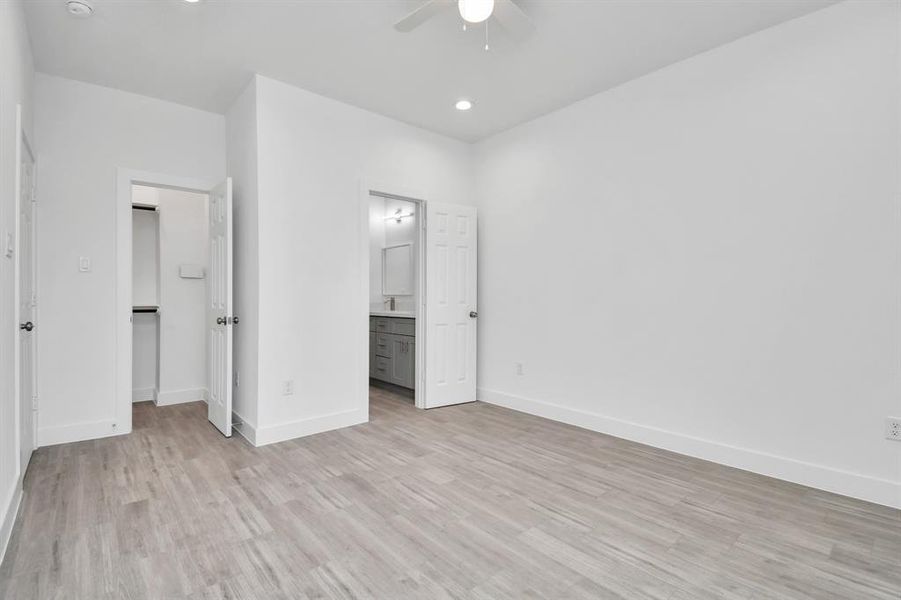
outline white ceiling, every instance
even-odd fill
[[[254,72],[434,131],[468,141],[477,140],[695,54],[834,3],[828,0],[519,0],[518,4],[533,18],[538,33],[524,43],[513,43],[498,27],[489,25],[492,51],[484,52],[484,28],[477,25],[465,33],[454,7],[407,35],[394,31],[392,23],[420,4],[419,0],[205,0],[193,5],[180,0],[94,0],[94,17],[77,20],[66,13],[64,0],[26,0],[26,14],[38,71],[130,91],[212,111],[224,113]],[[454,101],[463,97],[474,99],[475,107],[465,114],[454,110]]]

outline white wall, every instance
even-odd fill
[[[32,124],[32,91],[34,74],[30,46],[21,1],[0,2],[0,235],[4,251],[0,253],[0,561],[6,548],[21,493],[21,482],[16,389],[16,357],[18,341],[15,255],[12,259],[5,256],[6,235],[11,233],[15,245],[17,236],[16,174],[18,170],[16,151],[19,136],[16,125],[16,104],[22,105],[23,127],[33,145]]]
[[[40,191],[39,232],[39,293],[42,299],[42,333],[39,346],[41,405],[38,442],[43,445],[98,437],[130,430],[130,415],[117,414],[116,381],[116,218],[117,167],[168,174],[204,180],[222,179],[225,174],[225,118],[221,116],[104,87],[38,74],[35,85],[35,127],[39,166],[37,184]],[[91,273],[78,272],[78,256],[90,256],[93,266]]]
[[[364,183],[381,191],[446,202],[467,203],[472,202],[470,146],[269,79],[257,78],[260,301],[258,443],[280,440],[359,422],[367,418],[368,390],[368,263],[361,259],[366,255],[368,198],[362,191]],[[282,396],[282,382],[290,379],[295,381],[295,395]]]
[[[206,337],[206,304],[208,279],[183,279],[178,273],[182,264],[198,265],[208,271],[209,251],[208,195],[178,190],[159,189],[160,249],[160,347],[159,404],[164,405],[205,399],[207,386]]]
[[[899,186],[899,11],[897,2],[846,2],[748,37],[636,80],[480,143],[476,150],[480,219],[480,398],[697,456],[887,504],[901,505],[901,444],[883,439],[883,419],[901,413],[901,318]],[[517,377],[514,362],[524,363],[524,375]]]
[[[252,79],[226,115],[227,135],[227,172],[233,179],[233,207],[234,311],[241,321],[234,328],[234,367],[236,374],[233,391],[233,408],[235,428],[252,441],[257,422],[259,356],[258,348],[259,332],[259,246],[256,79]]]

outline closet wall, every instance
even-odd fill
[[[134,209],[132,213],[133,233],[132,239],[133,243],[133,306],[159,306],[159,215],[157,211],[151,211]],[[133,316],[133,402],[156,400],[156,392],[158,388],[158,358],[159,338],[158,317],[157,313],[145,313],[135,312]],[[138,189],[133,190],[133,204],[157,204],[156,195],[151,188],[144,188],[144,192]],[[149,199],[147,191],[151,192]]]

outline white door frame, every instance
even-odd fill
[[[359,330],[365,338],[365,342],[361,347],[365,349],[362,356],[358,357],[358,364],[362,366],[361,383],[361,393],[368,411],[369,401],[369,356],[370,280],[369,276],[370,262],[370,244],[369,213],[371,192],[376,192],[378,197],[386,197],[411,202],[416,205],[416,220],[417,224],[416,251],[417,272],[415,274],[415,295],[417,302],[415,324],[415,346],[414,364],[415,374],[414,401],[416,407],[422,409],[426,408],[425,395],[425,338],[426,334],[425,319],[425,219],[426,195],[420,191],[399,186],[363,180],[360,192],[360,237],[362,248],[362,276],[363,318]]]
[[[23,407],[21,400],[21,344],[19,340],[21,333],[18,328],[21,318],[20,310],[21,296],[20,276],[21,272],[20,220],[21,206],[21,164],[25,151],[31,157],[33,166],[32,180],[33,192],[36,193],[36,179],[37,163],[35,154],[24,129],[21,104],[16,104],[16,110],[15,191],[15,209],[14,224],[15,238],[13,279],[14,291],[14,324],[17,333],[14,351],[14,362],[15,430],[17,477],[21,478],[24,474],[20,453],[22,440],[22,415],[24,410],[34,410],[33,405]],[[32,249],[32,264],[34,292],[37,298],[38,267],[37,252],[37,208],[35,204],[32,215],[33,228]],[[37,347],[39,331],[37,326],[32,334],[33,358],[32,394],[38,397],[37,376]],[[33,430],[32,435],[33,447],[37,449],[38,412],[34,411],[32,419]],[[32,310],[34,322],[40,323],[37,305]]]
[[[116,384],[114,430],[111,435],[126,434],[132,431],[132,307],[132,185],[136,184],[208,194],[221,181],[192,178],[118,167],[117,173],[116,218],[117,227],[116,248]]]

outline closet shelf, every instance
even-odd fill
[[[159,313],[159,306],[151,305],[137,305],[133,307],[133,313]]]

